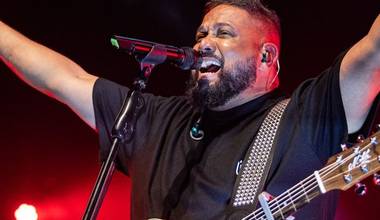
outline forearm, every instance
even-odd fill
[[[380,14],[379,14],[376,19],[371,28],[367,36],[370,45],[369,48],[368,57],[369,61],[368,63],[372,76],[371,75],[372,79],[376,81],[372,82],[374,92],[379,93],[380,89]]]
[[[376,46],[378,50],[380,47],[380,14],[379,14],[376,19],[371,28],[368,34],[369,38],[373,40],[372,41],[376,42],[377,44]]]
[[[65,78],[78,77],[78,78],[87,76],[86,72],[79,66],[67,58],[52,50],[27,38],[0,21],[0,54],[2,59],[15,73],[21,79],[33,87],[46,94],[52,95],[56,98],[60,99],[59,91],[60,85]]]
[[[340,78],[341,91],[347,119],[348,125],[351,132],[355,131],[361,127],[374,100],[380,90],[380,14],[376,19],[367,35],[351,48],[343,59],[341,67]]]
[[[355,78],[358,77],[362,77],[369,85],[373,85],[379,92],[380,82],[376,81],[371,82],[373,78],[380,74],[380,14],[376,19],[367,35],[351,48],[345,57],[342,64],[341,71],[344,77],[351,77]]]
[[[67,105],[92,127],[95,128],[95,123],[92,99],[92,92],[95,81],[97,77],[87,73],[78,65],[69,59],[58,53],[50,49],[27,38],[9,27],[0,21],[0,56],[5,63],[15,72],[17,76],[30,85],[43,93],[53,97]]]
[[[355,46],[358,48],[354,48],[357,55],[356,60],[352,61],[352,69],[358,71],[362,74],[367,74],[370,78],[375,79],[372,77],[380,77],[380,14],[379,14],[372,25],[368,34]],[[375,81],[370,83],[370,85],[376,86],[372,89],[380,90],[380,81]],[[372,79],[367,79],[370,80]]]

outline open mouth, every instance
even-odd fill
[[[199,70],[202,74],[203,73],[209,72],[214,73],[221,69],[221,64],[218,60],[214,59],[204,59]]]

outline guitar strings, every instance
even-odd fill
[[[313,179],[314,175],[310,175],[310,176],[295,185],[269,202],[268,201],[268,205],[271,209],[274,205],[273,214],[277,214],[280,212],[281,216],[284,216],[278,203],[287,205],[289,199],[295,208],[294,201],[296,201],[305,195],[307,198],[307,193],[312,191],[319,187],[318,182],[311,182],[315,185],[304,185],[309,183]],[[327,176],[343,163],[347,162],[347,161],[358,155],[354,152],[347,157],[340,161],[337,161],[325,167],[320,170],[320,175],[322,178]],[[250,219],[258,217],[262,220],[265,215],[262,208],[260,208],[254,212],[243,218],[243,220]],[[287,194],[291,194],[291,191],[294,191],[294,188],[298,187],[298,185],[303,185],[303,190],[298,192],[293,195],[298,197],[294,198],[296,199],[283,197]],[[372,142],[369,142],[366,146],[359,150],[359,154],[364,151],[369,147],[372,146]],[[313,187],[310,190],[309,187]],[[301,195],[297,194],[301,193]],[[372,162],[373,160],[369,161]]]
[[[270,208],[276,205],[274,202],[282,204],[284,203],[283,201],[284,199],[289,200],[288,198],[284,197],[287,193],[295,190],[293,189],[297,187],[303,183],[305,191],[308,192],[310,191],[309,187],[314,185],[309,185],[310,181],[314,181],[313,180],[314,175],[310,175],[310,176],[295,185],[272,200],[268,203],[268,204]],[[258,215],[262,214],[264,215],[262,208],[261,208],[257,210],[244,218],[242,219],[244,220],[248,217],[255,215],[255,217]],[[327,166],[329,167],[334,165],[335,164],[331,164]],[[318,183],[316,182],[312,182],[312,184],[314,183]],[[276,206],[279,207],[279,205]],[[283,197],[285,198],[282,198]],[[277,201],[274,201],[275,200]]]
[[[292,200],[289,198],[284,197],[286,192],[286,194],[290,193],[290,189],[272,200],[268,203],[268,205],[271,209],[274,205],[275,206],[273,214],[277,214],[279,211],[282,217],[283,215],[281,211],[281,205],[289,203],[287,201]],[[254,212],[243,218],[243,220],[250,219],[257,219],[262,219],[262,217],[265,217],[265,212],[264,214],[262,207]],[[304,185],[304,189],[301,191],[306,191],[303,193],[307,193],[316,188],[317,185],[312,185],[308,184],[314,179],[312,179],[313,175],[312,175],[307,178],[304,180],[308,180],[304,183],[306,183],[309,185]],[[299,198],[298,194],[303,192],[300,192],[293,195],[297,198],[293,199],[296,200]],[[301,182],[292,187],[293,188],[294,188],[302,184]],[[317,184],[317,182],[313,182],[310,184]],[[248,218],[251,216],[255,218]],[[311,189],[309,188],[312,187]]]
[[[269,202],[268,203],[269,208],[274,207],[272,206],[277,205],[277,207],[279,207],[278,203],[282,204],[284,203],[283,201],[284,199],[289,200],[285,198],[281,198],[283,197],[291,190],[301,184],[303,182],[300,182],[298,183],[288,190],[284,192],[280,195]],[[242,219],[244,220],[248,217],[252,216],[253,214],[255,218],[256,217],[259,215],[263,214],[264,215],[262,208],[261,208],[257,210],[244,218]],[[304,183],[309,183],[312,179],[311,180],[312,175],[305,179],[306,182]],[[310,190],[307,188],[311,186],[310,185],[308,185],[307,184],[306,189]],[[274,201],[275,200],[277,201]],[[274,204],[275,203],[277,204]]]
[[[282,209],[278,207],[279,210],[272,213],[274,214],[274,215],[279,213],[279,211],[282,217],[283,215],[281,210]],[[317,189],[319,186],[316,184],[313,188],[308,191],[310,192],[312,190]],[[377,161],[376,157],[375,159],[369,160],[368,159],[368,163],[370,163],[374,161]],[[336,174],[335,176],[331,177],[328,179],[326,179],[327,181],[337,176]],[[296,200],[300,199],[303,195],[300,196],[295,199]],[[261,218],[266,216],[263,216],[259,219],[263,219]],[[276,210],[275,208],[274,210]]]
[[[321,174],[321,177],[324,178],[332,172],[339,166],[344,163],[361,153],[365,151],[370,147],[373,145],[372,141],[370,142],[357,152],[354,152],[352,153],[343,160],[339,161],[337,161],[326,167],[320,170]],[[318,185],[314,184],[316,185],[311,189],[308,192],[317,188],[318,188]],[[301,195],[295,199],[296,201],[301,197],[304,195]],[[374,159],[372,160],[366,162],[369,163],[374,161],[377,159]],[[278,208],[281,214],[282,217],[281,208],[277,207]],[[278,210],[273,213],[278,214]],[[332,177],[330,177],[330,179],[336,177],[334,176]],[[355,168],[359,167],[360,166],[356,166]],[[328,180],[327,178],[326,182]],[[305,195],[307,195],[306,192]],[[284,201],[287,202],[287,201],[288,200]],[[292,198],[291,199],[292,201]]]
[[[338,167],[342,164],[350,160],[356,156],[360,153],[364,152],[366,150],[370,147],[371,147],[373,143],[371,142],[370,142],[366,145],[356,153],[354,152],[342,160],[341,161],[337,161],[321,169],[320,172],[321,177],[323,178],[330,174]],[[309,192],[312,190],[313,190],[319,186],[315,184],[315,186],[307,191]],[[301,193],[301,196],[297,197],[296,200],[303,196]],[[278,214],[278,210],[273,213]],[[281,212],[281,210],[278,206],[279,211]],[[312,177],[313,177],[313,175],[312,175],[307,178]],[[373,159],[371,162],[377,159]],[[354,167],[357,168],[358,166]],[[302,183],[303,181],[299,182]],[[283,195],[285,193],[284,191]],[[287,201],[286,199],[285,203]],[[297,185],[299,185],[298,183]],[[292,188],[294,188],[293,186]],[[273,208],[273,205],[272,206]]]

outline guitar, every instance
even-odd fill
[[[380,131],[379,131],[368,138],[355,145],[349,149],[344,149],[344,151],[334,156],[330,157],[326,165],[321,169],[317,171],[275,198],[268,198],[268,194],[262,192],[259,196],[259,200],[261,207],[241,220],[267,220],[292,219],[291,214],[295,212],[319,195],[335,189],[342,190],[346,190],[356,184],[358,188],[358,193],[361,194],[365,192],[365,186],[359,182],[374,173],[374,180],[377,185],[380,185],[380,175],[375,173],[380,170]]]

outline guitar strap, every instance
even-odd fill
[[[264,186],[268,173],[270,169],[274,152],[273,144],[280,122],[283,113],[290,99],[285,99],[276,104],[270,111],[261,125],[252,145],[248,150],[246,154],[237,178],[235,182],[232,198],[230,205],[231,212],[237,209],[243,208],[245,211],[249,206],[250,211],[255,211],[258,199],[258,192],[261,192]],[[232,218],[235,219],[236,216]]]

